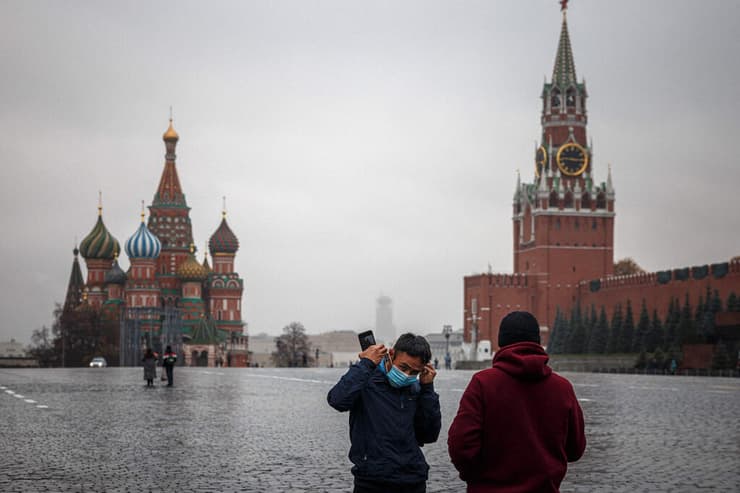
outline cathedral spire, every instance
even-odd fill
[[[75,309],[80,303],[84,287],[84,283],[78,258],[79,251],[76,245],[73,251],[74,258],[66,296],[64,306],[64,310]]]
[[[151,206],[164,206],[187,207],[185,197],[182,191],[175,163],[176,156],[175,151],[179,136],[174,129],[172,120],[170,117],[168,130],[163,134],[163,139],[165,143],[166,151],[165,159],[166,159],[165,165],[156,194]]]
[[[553,69],[552,80],[553,85],[566,88],[572,85],[575,86],[577,81],[575,67],[568,30],[566,13],[567,9],[567,0],[561,1],[562,23],[560,37],[555,62]]]

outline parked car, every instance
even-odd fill
[[[97,367],[101,368],[107,366],[107,363],[104,357],[94,357],[89,364],[90,368]]]

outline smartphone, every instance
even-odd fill
[[[359,340],[362,351],[365,351],[369,347],[376,344],[372,329],[367,331],[363,332],[358,335]]]

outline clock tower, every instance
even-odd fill
[[[605,278],[613,273],[615,195],[609,167],[598,167],[594,159],[593,147],[587,136],[587,93],[585,81],[577,79],[567,20],[567,1],[561,1],[563,19],[551,79],[546,80],[542,89],[541,131],[535,147],[530,181],[518,177],[513,198],[513,274],[484,274],[465,277],[465,340],[490,340],[495,350],[499,323],[502,317],[512,310],[526,310],[534,313],[543,329],[542,340],[546,343],[557,309],[566,309],[576,303],[578,284],[584,280]],[[599,183],[595,177],[598,172],[607,178]]]

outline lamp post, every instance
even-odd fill
[[[318,368],[320,366],[319,364],[319,360],[320,348],[317,347],[315,350],[316,367]]]
[[[477,361],[478,330],[478,322],[481,318],[478,314],[477,299],[473,298],[471,301],[471,316],[467,320],[471,321],[471,359]]]
[[[449,369],[449,363],[451,359],[449,351],[449,340],[452,330],[452,325],[443,325],[443,334],[445,338],[446,342],[445,365],[446,369]]]

